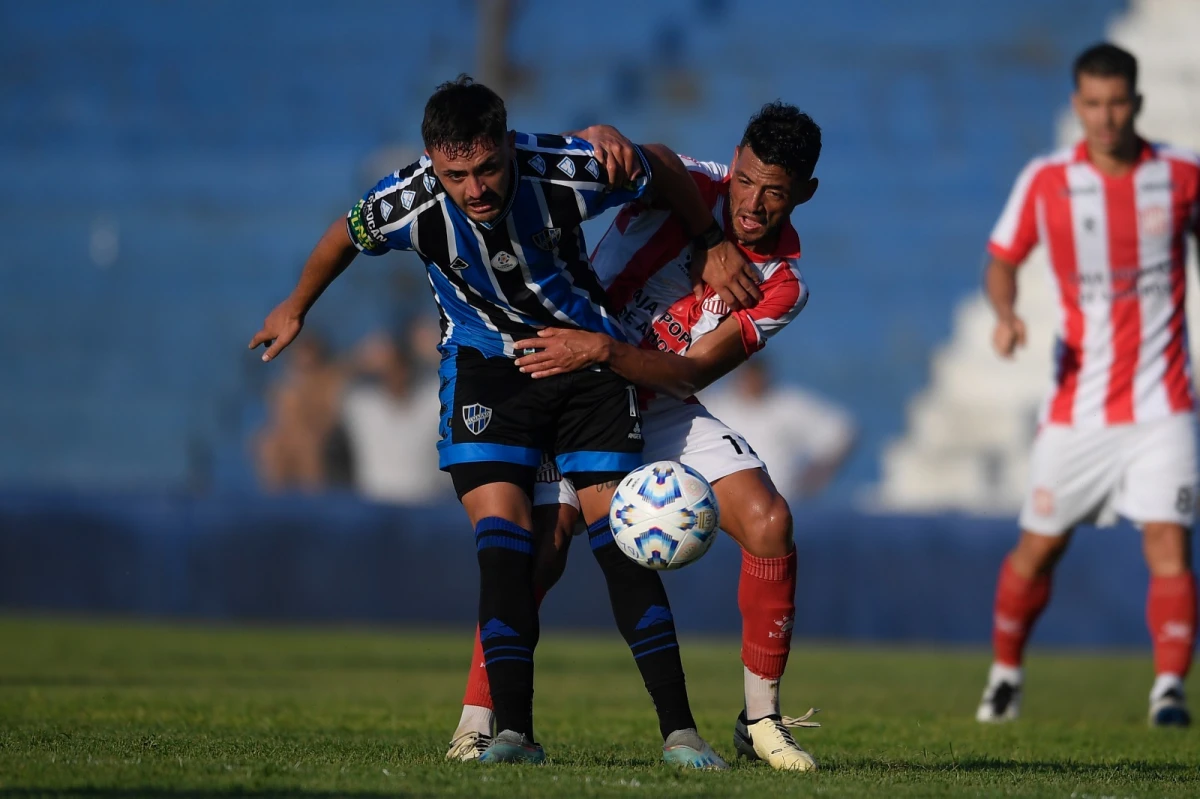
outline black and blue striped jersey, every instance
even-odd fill
[[[516,133],[514,176],[502,214],[489,224],[474,222],[452,202],[438,181],[428,156],[380,181],[346,215],[349,234],[356,247],[365,254],[378,255],[390,250],[412,250],[422,258],[441,315],[443,349],[469,345],[487,356],[513,356],[513,341],[532,336],[539,327],[568,326],[600,332],[625,340],[600,283],[591,267],[580,223],[608,209],[642,197],[650,183],[650,166],[639,149],[645,173],[633,184],[611,191],[607,174],[587,141],[559,136]]]

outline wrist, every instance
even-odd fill
[[[709,225],[701,232],[693,236],[692,240],[694,245],[699,249],[709,250],[721,244],[725,240],[724,232],[716,220],[710,218]]]
[[[609,336],[604,334],[596,334],[598,338],[597,359],[597,363],[607,365],[613,360],[616,344],[615,340]]]

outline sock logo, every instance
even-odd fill
[[[778,632],[768,632],[768,638],[776,638],[781,639],[789,637],[794,625],[794,615],[787,615],[775,620],[774,624],[780,628]]]
[[[1192,626],[1185,621],[1168,621],[1163,624],[1158,637],[1158,641],[1166,643],[1173,640],[1184,642],[1190,641],[1192,634]]]
[[[651,605],[646,611],[636,626],[635,630],[642,630],[660,624],[672,622],[673,618],[672,613],[668,607],[657,605]]]
[[[493,618],[485,623],[480,630],[480,640],[483,641],[498,637],[517,637],[518,633],[509,626],[497,618]]]

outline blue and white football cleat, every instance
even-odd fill
[[[723,770],[728,768],[727,764],[693,728],[689,728],[672,732],[663,743],[663,761],[682,767],[709,770]]]
[[[544,763],[546,757],[542,746],[532,741],[522,734],[509,730],[505,730],[496,735],[493,741],[478,757],[478,763],[526,763],[537,765]]]

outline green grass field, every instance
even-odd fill
[[[537,731],[552,761],[544,768],[447,763],[442,758],[456,718],[470,640],[463,635],[262,628],[206,628],[0,618],[0,796],[184,797],[251,796],[477,796],[481,797],[618,796],[962,796],[1155,797],[1200,795],[1200,737],[1195,732],[1149,730],[1143,720],[1150,674],[1147,656],[1034,656],[1023,721],[1006,727],[982,728],[971,719],[988,658],[981,652],[833,648],[797,642],[784,692],[784,711],[797,714],[816,704],[824,727],[797,734],[822,765],[818,775],[788,775],[739,761],[726,773],[681,773],[661,763],[654,717],[628,652],[615,636],[587,638],[547,632],[538,653]],[[732,640],[684,639],[684,658],[700,732],[731,758],[730,731],[741,702],[737,641]]]

